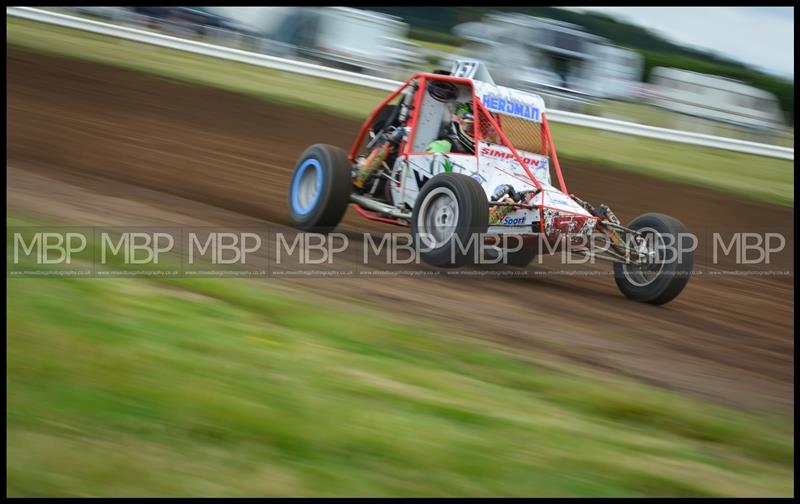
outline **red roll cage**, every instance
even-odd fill
[[[480,121],[487,121],[498,134],[503,145],[509,149],[516,160],[522,167],[537,189],[542,191],[542,186],[513,145],[508,139],[499,124],[475,94],[475,87],[472,79],[437,74],[419,73],[413,75],[396,90],[386,97],[372,112],[363,125],[349,153],[350,162],[355,162],[367,132],[378,114],[382,109],[410,86],[417,85],[407,125],[410,129],[410,138],[406,139],[400,146],[399,155],[406,157],[411,154],[411,147],[415,134],[418,117],[415,111],[419,109],[422,99],[428,81],[438,81],[469,86],[472,92],[473,106],[475,121],[475,144],[479,142],[481,129]],[[542,145],[546,146],[546,154],[552,155],[552,161],[562,192],[569,195],[560,167],[550,131],[546,113],[543,110],[541,125]],[[478,156],[477,151],[474,156]]]

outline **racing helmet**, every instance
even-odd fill
[[[433,80],[427,84],[427,91],[430,96],[437,101],[442,102],[449,102],[456,99],[458,95],[457,87],[452,83],[444,81]]]
[[[474,153],[474,117],[471,103],[463,103],[458,105],[454,113],[452,123],[456,139],[469,153]]]

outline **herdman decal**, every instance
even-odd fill
[[[491,95],[484,95],[482,98],[483,105],[490,110],[524,118],[536,121],[540,121],[540,110],[536,107]]]

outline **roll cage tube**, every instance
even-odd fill
[[[557,154],[550,131],[546,113],[542,112],[542,120],[543,130],[548,142],[549,149],[552,153],[553,161],[561,189],[562,193],[569,195],[562,173],[558,159]]]
[[[430,81],[447,82],[469,86],[473,99],[473,105],[475,102],[475,97],[473,81],[470,79],[462,77],[456,77],[438,74],[416,74],[414,78],[419,79],[415,97],[413,101],[412,112],[409,118],[409,126],[411,132],[404,146],[405,148],[401,150],[401,154],[406,157],[414,153],[410,151],[416,136],[416,127],[418,120],[417,112],[422,105],[423,93],[425,92]]]
[[[418,77],[418,75],[414,75],[403,83],[400,87],[383,100],[381,102],[371,113],[362,126],[348,155],[348,159],[354,163],[359,150],[366,134],[379,112],[391,101],[397,97],[401,93]]]

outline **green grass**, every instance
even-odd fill
[[[340,83],[195,55],[9,17],[7,21],[7,44],[129,68],[177,80],[211,86],[247,94],[264,100],[310,108],[354,119],[362,119],[386,94],[382,92]],[[793,163],[789,161],[611,133],[555,123],[553,129],[558,150],[564,160],[584,160],[656,177],[685,182],[724,191],[778,205],[793,206]]]
[[[203,279],[12,279],[7,280],[7,494],[15,496],[289,495],[412,496],[490,495],[575,496],[789,496],[793,494],[793,427],[784,420],[741,413],[703,403],[640,384],[601,376],[591,380],[540,368],[516,354],[421,319],[405,321],[353,302],[302,299],[277,280]],[[8,225],[35,224],[29,219],[14,217]]]
[[[8,36],[7,40],[8,46],[18,46],[67,57],[77,58],[117,66],[185,82],[206,85],[253,96],[262,99],[279,103],[310,107],[330,113],[355,118],[363,118],[365,110],[370,110],[387,94],[383,91],[368,89],[343,83],[222,60],[81,31],[53,26],[12,17],[7,17]]]
[[[566,181],[569,188],[569,160],[575,160],[599,164],[672,181],[723,191],[759,201],[793,207],[794,170],[790,162],[779,159],[742,154],[731,151],[672,143],[669,153],[663,150],[666,142],[648,138],[638,138],[616,133],[588,129],[554,122],[551,126],[558,153],[568,153],[564,168]],[[624,178],[619,182],[624,188]]]

